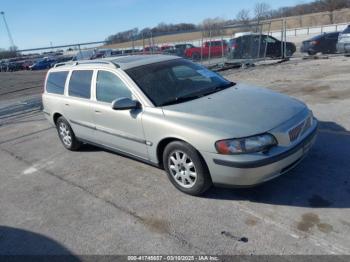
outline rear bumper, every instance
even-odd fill
[[[350,53],[350,42],[348,43],[337,43],[337,52],[340,53]]]
[[[309,132],[294,146],[278,154],[272,155],[271,156],[267,155],[260,159],[251,161],[237,161],[226,158],[224,159],[219,154],[207,153],[202,153],[203,156],[208,166],[214,184],[234,186],[251,186],[265,182],[283,174],[295,167],[304,157],[306,155],[316,139],[317,131],[317,121],[315,120],[313,125]]]

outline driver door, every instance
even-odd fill
[[[148,156],[146,142],[143,131],[142,122],[142,109],[124,110],[116,110],[112,109],[112,101],[121,98],[125,98],[135,99],[131,91],[121,79],[116,72],[105,70],[97,70],[95,74],[94,105],[94,116],[96,128],[96,137],[99,143],[107,147],[121,151],[147,160]]]

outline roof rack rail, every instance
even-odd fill
[[[63,62],[59,63],[56,63],[54,66],[54,68],[65,65],[72,64],[74,63],[71,62]]]
[[[58,63],[54,65],[54,68],[65,65],[71,65],[76,66],[80,64],[106,64],[111,65],[117,68],[121,68],[120,67],[119,65],[114,63],[110,61],[101,61],[103,60],[95,61],[88,61],[85,60],[81,61],[73,61],[68,62]]]

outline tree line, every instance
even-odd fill
[[[175,33],[187,32],[203,30],[205,36],[213,35],[213,36],[222,34],[223,28],[226,25],[239,24],[248,24],[252,22],[260,23],[262,20],[279,18],[291,16],[297,16],[319,12],[330,12],[330,19],[332,24],[334,19],[333,15],[333,11],[345,8],[350,8],[350,0],[318,0],[311,2],[288,7],[283,7],[276,9],[272,9],[267,3],[263,2],[256,3],[253,9],[243,9],[239,11],[234,19],[226,20],[218,17],[216,18],[207,18],[197,25],[189,23],[170,24],[160,23],[156,26],[152,28],[147,27],[141,30],[135,28],[111,35],[106,38],[107,43],[120,43],[129,41]]]

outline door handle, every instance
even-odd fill
[[[65,106],[69,106],[70,104],[69,103],[65,103]]]
[[[95,113],[101,113],[101,111],[97,110],[95,110]]]

